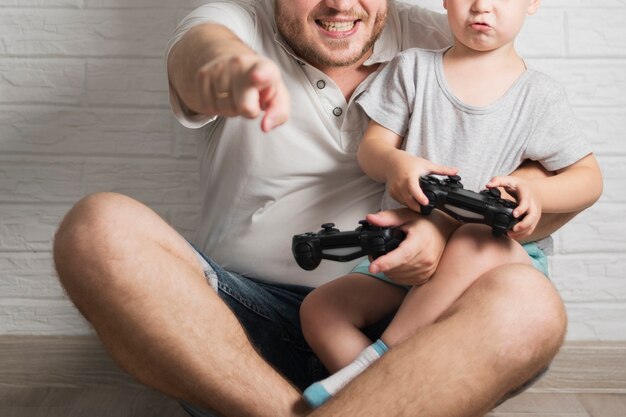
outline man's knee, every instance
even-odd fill
[[[498,343],[499,349],[494,365],[507,369],[511,368],[526,369],[532,373],[536,373],[553,359],[563,342],[567,321],[564,305],[555,288],[543,274],[531,267],[517,264],[497,268],[476,282],[476,297],[463,302],[481,302],[491,330],[494,343]]]
[[[97,261],[115,255],[111,252],[115,246],[123,245],[127,239],[134,221],[138,221],[136,215],[140,204],[128,197],[113,193],[97,193],[84,198],[74,205],[61,222],[54,239],[53,247],[54,261],[61,282],[71,295],[71,289],[75,286],[78,279],[83,281],[94,275],[89,273],[100,266]]]

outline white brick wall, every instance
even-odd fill
[[[82,196],[93,191],[111,190],[126,193],[150,205],[187,236],[197,220],[195,133],[180,128],[169,115],[162,59],[163,46],[177,21],[202,0],[0,0],[0,334],[78,334],[91,332],[64,295],[57,283],[51,261],[51,238],[62,215]],[[551,259],[553,279],[565,299],[570,317],[569,340],[626,340],[626,138],[626,25],[626,0],[596,0],[591,8],[589,0],[545,0],[538,14],[528,20],[518,46],[529,61],[564,82],[575,111],[595,147],[606,177],[605,193],[600,202],[556,234],[556,253]],[[412,0],[441,11],[440,0]]]

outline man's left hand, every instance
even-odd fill
[[[383,211],[375,214],[370,214],[366,217],[367,221],[374,225],[384,227],[398,227],[406,233],[406,239],[393,251],[372,261],[369,272],[376,273],[383,272],[396,283],[403,285],[420,285],[428,281],[435,271],[449,237],[459,224],[445,214],[435,211],[428,216],[424,216],[408,209],[407,208]]]

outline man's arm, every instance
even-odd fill
[[[290,106],[289,95],[283,83],[279,69],[272,61],[258,54],[242,42],[232,31],[221,25],[210,23],[205,23],[192,28],[183,37],[170,51],[167,62],[167,66],[171,88],[178,94],[189,114],[217,115],[229,117],[240,116],[255,118],[263,111],[262,130],[267,131],[285,122],[289,116]]]
[[[522,239],[520,243],[524,243],[538,240],[547,237],[567,223],[583,210],[578,210],[567,213],[543,213],[537,226],[532,234]],[[539,163],[531,161],[526,161],[510,175],[519,176],[527,179],[544,178],[555,174],[544,169]]]

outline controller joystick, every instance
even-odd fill
[[[322,229],[317,233],[309,232],[293,236],[292,243],[292,253],[299,266],[306,270],[313,270],[318,267],[322,259],[346,262],[367,255],[371,256],[375,259],[395,249],[405,237],[405,233],[395,228],[374,226],[365,220],[361,220],[358,227],[353,231],[347,231],[343,232],[335,228],[333,223],[326,223],[322,225]],[[328,251],[341,248],[355,248],[353,252],[343,255],[333,254]]]
[[[482,223],[492,227],[492,231],[495,236],[501,236],[509,230],[524,217],[515,218],[512,211],[518,206],[515,202],[501,198],[500,190],[496,188],[483,190],[478,193],[463,188],[460,176],[456,175],[441,179],[430,175],[420,176],[420,186],[429,201],[429,205],[420,205],[422,215],[428,215],[436,208],[465,223]]]

